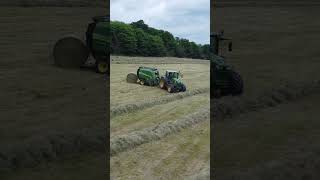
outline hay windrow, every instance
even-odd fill
[[[212,104],[211,108],[212,116],[215,120],[221,120],[235,116],[235,115],[260,109],[269,107],[273,107],[279,104],[286,103],[290,102],[309,95],[317,93],[320,93],[320,81],[316,81],[309,83],[294,84],[288,83],[277,89],[273,89],[264,93],[258,97],[227,97],[217,100],[213,99],[211,103]]]
[[[320,168],[320,159],[314,157],[319,157],[320,153],[318,148],[318,151],[308,152],[302,151],[294,155],[295,156],[291,155],[290,158],[283,158],[269,161],[262,163],[250,168],[244,168],[240,170],[236,170],[225,175],[216,174],[215,177],[216,179],[231,180],[235,179],[244,180],[267,179],[279,180],[286,179],[296,180],[307,179],[319,179],[320,177],[319,166]]]
[[[208,92],[211,90],[208,88],[200,88],[194,90],[188,91],[184,93],[171,94],[166,96],[155,99],[148,101],[139,102],[130,104],[122,105],[111,108],[110,113],[111,118],[125,113],[129,113],[144,109],[145,108],[157,105],[164,104],[177,100],[192,96]]]
[[[192,126],[196,124],[204,121],[209,120],[209,108],[205,108],[200,110],[185,117],[178,119],[174,121],[170,121],[162,123],[154,127],[147,128],[142,130],[129,133],[125,135],[120,135],[115,137],[110,140],[110,153],[112,157],[118,153],[132,149],[142,144],[154,141],[159,140],[164,137],[178,132],[184,129]]]
[[[191,176],[185,177],[186,180],[206,180],[210,179],[210,166],[208,163],[208,166],[203,169],[198,173]]]
[[[75,153],[88,152],[105,152],[106,148],[105,138],[107,130],[101,126],[101,128],[94,128],[78,130],[73,132],[63,133],[52,133],[45,136],[29,138],[23,142],[19,142],[12,144],[8,145],[8,144],[0,146],[0,171],[7,171],[22,168],[27,168],[34,167],[43,162],[48,162],[58,160],[62,158]]]

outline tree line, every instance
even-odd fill
[[[210,45],[206,44],[205,45],[201,45],[183,38],[174,37],[170,32],[153,28],[145,24],[143,20],[139,20],[139,21],[128,24],[122,22],[116,21],[111,21],[110,24],[111,26],[110,31],[112,39],[111,44],[111,54],[123,55],[140,56],[153,56],[160,57],[167,56],[184,58],[188,58],[209,59],[210,51]]]

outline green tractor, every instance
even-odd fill
[[[160,80],[159,85],[161,89],[166,89],[169,93],[178,92],[182,92],[186,91],[186,87],[182,81],[181,79],[182,75],[180,72],[171,70],[168,70],[165,72],[165,76],[162,76]]]
[[[212,98],[219,98],[226,95],[234,95],[232,96],[241,95],[243,92],[243,81],[239,73],[238,73],[229,65],[225,62],[225,57],[221,55],[219,51],[220,49],[219,44],[220,46],[221,41],[229,41],[229,51],[232,51],[232,44],[231,39],[224,38],[224,34],[223,31],[218,34],[214,33],[210,35],[211,47],[212,51],[213,51],[211,59],[211,90],[214,92],[211,92]]]
[[[138,68],[137,73],[138,74],[130,73],[127,76],[127,82],[132,83],[138,83],[142,85],[155,86],[157,86],[158,85],[160,80],[159,73],[158,69],[149,67],[142,67],[142,66]]]
[[[81,40],[75,37],[66,37],[59,40],[55,45],[53,51],[54,62],[57,66],[64,67],[75,68],[84,67],[88,67],[87,63],[90,53],[95,60],[94,67],[97,73],[105,73],[109,72],[110,66],[110,37],[109,33],[110,29],[110,21],[109,16],[100,16],[91,18],[93,20],[87,27],[85,43]]]

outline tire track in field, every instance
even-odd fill
[[[200,94],[209,92],[210,90],[210,88],[201,88],[197,89],[189,91],[182,93],[173,94],[148,101],[139,102],[130,104],[122,105],[117,106],[110,109],[110,116],[111,118],[122,114],[127,113],[133,112],[149,107],[157,105],[163,104],[188,97]]]
[[[232,117],[238,114],[254,111],[265,108],[269,107],[273,107],[279,104],[286,103],[290,102],[309,95],[320,93],[320,80],[317,81],[301,83],[301,84],[288,83],[277,89],[274,89],[267,91],[258,97],[251,97],[247,98],[243,97],[225,97],[221,99],[213,99],[211,103],[212,105],[211,107],[212,117],[215,120],[221,120]]]
[[[143,130],[132,132],[125,135],[120,135],[115,137],[110,140],[110,153],[112,157],[118,153],[132,149],[142,144],[158,140],[171,134],[176,133],[184,129],[204,121],[209,120],[210,114],[209,108],[204,108],[200,110],[185,117],[172,121],[165,122],[153,127],[143,129]]]

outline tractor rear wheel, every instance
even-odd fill
[[[67,37],[60,39],[55,45],[53,51],[54,62],[56,66],[71,68],[78,68],[84,64],[87,60],[89,56],[89,50],[86,46],[81,40],[74,37]]]
[[[129,73],[127,76],[127,79],[126,79],[128,83],[137,83],[138,79],[137,75],[133,73]]]
[[[241,77],[237,72],[233,71],[231,71],[231,94],[235,96],[236,95],[241,95],[243,92],[243,81]]]

